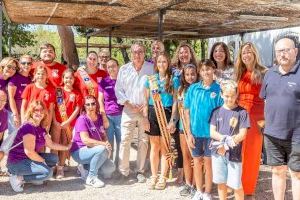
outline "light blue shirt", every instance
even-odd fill
[[[190,118],[190,126],[192,134],[195,137],[210,138],[210,127],[209,122],[212,111],[223,104],[223,100],[221,97],[221,92],[220,85],[214,81],[209,87],[204,87],[202,81],[194,84],[190,86],[187,92],[186,96],[184,100],[184,108],[189,110]]]
[[[172,107],[173,103],[173,95],[169,93],[166,92],[165,87],[166,82],[165,80],[161,81],[159,78],[159,74],[156,74],[154,75],[156,78],[158,86],[158,90],[160,94],[162,103],[164,107]],[[174,91],[177,91],[180,85],[180,83],[178,77],[173,77],[172,80],[172,84]],[[149,105],[154,105],[153,99],[151,94],[150,94],[149,103]],[[145,82],[145,86],[148,90],[150,87],[149,78],[148,80]],[[151,93],[151,89],[150,92]]]

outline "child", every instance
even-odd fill
[[[0,146],[1,148],[1,143],[2,145],[5,130],[8,128],[8,113],[6,109],[4,108],[7,101],[7,97],[6,93],[2,90],[0,90]],[[4,151],[3,153],[0,149],[0,163],[4,155]],[[0,167],[0,176],[6,174],[6,172],[2,172]]]
[[[117,99],[115,94],[115,90],[114,90],[119,69],[117,60],[111,58],[106,64],[106,68],[108,72],[109,76],[103,79],[98,84],[98,89],[99,91],[98,98],[100,106],[100,113],[105,117],[106,115],[109,121],[109,126],[107,130],[107,134],[109,142],[114,150],[114,138],[116,141],[116,145],[115,164],[118,169],[119,150],[121,139],[121,121],[123,106],[117,103]],[[113,159],[113,154],[111,156]]]
[[[224,200],[227,199],[227,186],[234,189],[235,197],[236,200],[244,200],[244,195],[241,180],[242,171],[241,154],[242,146],[241,142],[245,137],[250,124],[249,117],[245,109],[237,105],[236,101],[238,96],[237,91],[237,84],[231,80],[227,80],[222,83],[222,97],[224,101],[224,105],[214,110],[210,120],[210,128],[211,138],[219,142],[212,143],[212,150],[213,148],[212,157],[213,182],[218,184],[218,192],[220,200]]]
[[[28,85],[23,92],[21,98],[22,96],[21,113],[21,122],[24,122],[25,113],[30,102],[34,100],[39,100],[45,103],[46,107],[48,110],[48,129],[49,129],[51,124],[55,99],[55,93],[54,88],[47,83],[47,71],[45,67],[43,66],[38,66],[35,68],[33,80],[34,83]]]
[[[82,105],[82,97],[79,91],[73,89],[74,79],[74,73],[72,69],[68,69],[63,72],[62,77],[63,83],[63,87],[56,90],[55,113],[53,117],[53,124],[51,128],[51,135],[54,142],[60,144],[67,145],[72,141],[69,141],[72,136],[72,131],[75,124],[76,119],[79,113],[80,109]],[[66,159],[69,153],[65,151],[58,151],[59,161],[56,172],[56,179],[60,179],[64,177],[64,172],[63,168],[65,164]],[[57,153],[57,151],[53,151],[53,153]]]
[[[187,146],[186,136],[184,135],[182,122],[181,119],[179,123],[180,143],[181,149],[183,157],[183,167],[185,180],[185,184],[180,193],[181,196],[189,196],[193,191],[193,168],[191,164],[192,164],[192,158],[188,145]],[[196,68],[196,66],[192,64],[188,64],[183,67],[183,71],[181,77],[181,85],[178,91],[178,105],[179,109],[183,108],[183,104],[184,98],[188,89],[190,85],[194,83],[198,80],[198,76]],[[183,117],[185,116],[180,116]]]
[[[186,97],[184,101],[185,115],[187,126],[188,142],[192,150],[192,155],[194,163],[194,174],[196,185],[197,190],[192,200],[208,200],[212,199],[211,195],[212,181],[211,156],[211,152],[209,148],[210,141],[209,120],[212,111],[223,104],[223,101],[220,95],[220,86],[213,80],[216,67],[211,60],[205,60],[199,64],[199,73],[202,79],[203,80],[190,86],[187,92]],[[203,182],[202,184],[203,176],[203,171],[202,167],[204,161],[205,179],[205,190],[202,194]]]
[[[146,92],[146,97],[144,117],[148,117],[150,124],[150,131],[145,133],[149,134],[151,148],[150,153],[150,158],[151,170],[152,174],[149,186],[149,189],[156,189],[161,190],[165,189],[166,185],[166,178],[168,167],[168,162],[166,156],[167,150],[165,146],[164,141],[159,124],[154,106],[154,101],[151,94],[153,89],[152,84],[158,86],[157,91],[155,91],[159,93],[166,117],[167,121],[167,129],[170,133],[174,133],[176,124],[177,103],[176,98],[177,92],[179,85],[179,81],[178,77],[172,77],[169,58],[166,54],[160,54],[157,58],[155,65],[157,73],[149,78],[145,84]],[[161,175],[159,179],[158,178],[159,156],[161,152]],[[153,77],[153,81],[149,79]]]

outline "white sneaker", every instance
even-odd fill
[[[79,164],[77,167],[78,173],[81,177],[83,180],[87,180],[86,179],[88,175],[88,171],[85,169],[84,168],[82,164]]]
[[[207,193],[204,193],[202,196],[202,200],[212,200],[212,198],[211,194]]]
[[[192,200],[202,200],[203,193],[199,191],[196,191],[194,196],[193,196]]]
[[[23,192],[23,183],[24,183],[21,176],[13,175],[11,175],[9,179],[10,184],[12,188],[15,192]]]
[[[30,183],[37,186],[39,185],[43,185],[44,183],[44,181],[34,180],[36,181],[31,181],[26,183]]]
[[[105,184],[101,180],[94,176],[92,177],[93,176],[88,176],[86,180],[86,185],[88,185],[92,186],[96,188],[99,188],[104,187]]]

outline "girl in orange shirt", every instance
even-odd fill
[[[251,196],[255,194],[255,190],[259,172],[263,138],[262,134],[261,134],[256,121],[262,120],[264,117],[264,104],[263,100],[259,98],[259,94],[263,77],[267,69],[267,68],[260,64],[259,56],[257,51],[253,44],[248,42],[241,46],[237,60],[236,65],[236,75],[238,86],[239,98],[238,102],[240,106],[246,109],[249,114],[250,118],[250,124],[251,126],[247,133],[245,140],[243,141],[242,156],[243,160],[242,162],[243,166],[242,173],[242,182],[245,195]]]

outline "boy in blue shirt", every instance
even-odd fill
[[[210,124],[210,130],[211,138],[216,141],[212,143],[212,160],[213,182],[218,184],[218,192],[220,200],[227,200],[227,187],[234,189],[235,197],[236,200],[244,200],[244,194],[241,181],[242,171],[242,160],[241,156],[242,146],[242,141],[246,136],[247,130],[250,126],[250,120],[247,111],[243,108],[237,105],[236,101],[238,96],[237,89],[237,85],[233,80],[228,80],[223,82],[221,86],[222,92],[222,97],[224,101],[223,106],[215,109],[211,115]]]
[[[185,116],[187,124],[188,143],[192,149],[192,155],[194,163],[194,174],[196,185],[197,191],[194,196],[192,200],[201,200],[199,199],[207,200],[211,200],[212,177],[211,160],[211,152],[209,148],[210,142],[210,137],[209,122],[210,116],[213,110],[217,107],[221,106],[223,103],[220,93],[221,93],[220,85],[213,80],[215,68],[217,67],[214,64],[211,60],[205,60],[199,64],[199,69],[198,71],[202,79],[201,81],[190,86],[187,92],[185,100],[184,99]],[[203,171],[202,169],[203,163],[204,161],[205,177],[205,190],[203,194],[202,190]]]

